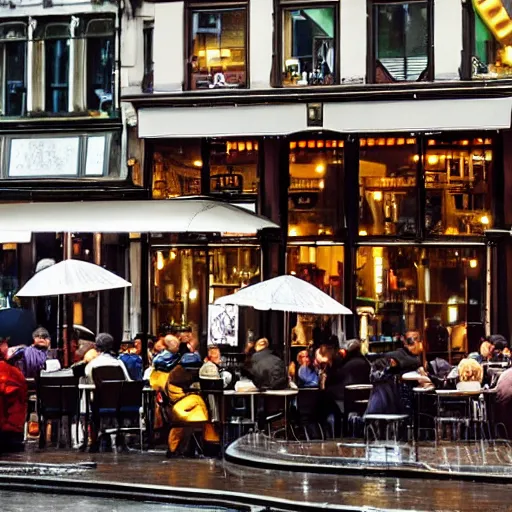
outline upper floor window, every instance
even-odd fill
[[[389,83],[405,81],[419,81],[432,79],[431,33],[432,3],[427,0],[394,1],[380,0],[369,0],[373,30],[368,74],[370,83]]]
[[[229,7],[191,10],[190,17],[189,52],[188,65],[188,86],[190,90],[220,88],[243,88],[247,86],[247,6]]]
[[[114,82],[114,35],[115,31],[113,18],[80,18],[72,16],[59,21],[37,22],[33,35],[32,68],[32,80],[29,86],[31,94],[30,111],[51,113],[88,112],[93,116],[107,117],[112,113]]]
[[[153,53],[154,21],[144,21],[143,36],[144,45],[143,49],[144,53],[143,55],[144,61],[144,72],[142,86],[142,92],[153,92],[153,74],[154,70]]]
[[[1,75],[0,106],[0,111],[2,115],[9,116],[19,116],[26,113],[26,59],[27,37],[27,27],[25,23],[19,22],[9,22],[0,24],[0,71]]]
[[[512,31],[512,13],[505,8],[505,3],[501,0],[494,2],[484,2],[480,0],[467,4],[469,22],[468,27],[470,47],[466,53],[471,60],[470,65],[470,77],[476,79],[489,79],[510,78],[512,74],[512,47],[511,43]]]
[[[337,69],[337,40],[338,36],[337,9],[335,4],[319,5],[312,3],[306,5],[302,4],[293,6],[285,4],[282,8],[282,86],[332,85],[336,83]]]

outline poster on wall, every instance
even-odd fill
[[[208,345],[222,345],[238,346],[238,329],[239,317],[238,306],[234,305],[218,305],[210,304],[208,307],[208,322],[209,327],[208,334]]]

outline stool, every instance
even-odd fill
[[[376,441],[378,437],[373,427],[373,422],[386,422],[386,441],[390,441],[390,433],[394,434],[392,438],[396,443],[397,439],[397,434],[399,425],[410,417],[406,414],[366,414],[364,417],[364,434],[365,442],[368,442],[368,436],[369,430],[371,430]]]

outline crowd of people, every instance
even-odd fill
[[[510,366],[511,354],[504,336],[494,335],[482,341],[479,352],[470,354],[455,367],[439,358],[426,362],[420,332],[411,329],[403,338],[403,346],[391,352],[363,355],[361,342],[355,339],[347,341],[341,349],[337,338],[332,336],[299,352],[295,360],[287,366],[281,356],[273,351],[267,338],[247,343],[242,360],[237,364],[227,364],[218,346],[208,346],[206,357],[200,356],[198,339],[192,332],[164,333],[149,343],[147,357],[150,365],[144,370],[141,337],[122,342],[117,348],[112,335],[101,332],[94,341],[78,341],[73,350],[73,366],[61,371],[82,379],[87,383],[94,383],[94,370],[103,367],[120,368],[125,380],[144,380],[156,393],[155,428],[169,422],[172,426],[167,441],[169,456],[185,453],[189,444],[191,433],[186,424],[204,423],[204,442],[219,445],[219,434],[209,420],[217,413],[214,406],[198,392],[204,386],[240,391],[309,388],[319,390],[313,413],[316,424],[331,424],[334,437],[342,435],[347,386],[373,384],[365,413],[380,414],[409,413],[411,408],[411,387],[402,381],[401,376],[412,371],[424,377],[423,384],[439,388],[455,387],[465,389],[496,386],[498,403],[501,407],[503,423],[512,431],[512,377],[512,367],[496,374],[486,368],[491,363],[498,363],[505,367]],[[7,449],[22,449],[27,407],[27,380],[35,379],[46,372],[55,371],[56,367],[51,368],[50,337],[47,330],[39,328],[34,331],[32,346],[9,348],[6,339],[0,342],[0,451]],[[37,435],[37,418],[29,418],[28,435]],[[99,439],[93,439],[93,449],[99,449]]]

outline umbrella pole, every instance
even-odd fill
[[[290,314],[289,312],[285,312],[284,317],[284,334],[283,338],[284,348],[284,358],[287,369],[289,368],[290,362],[290,345],[288,342],[289,330]]]

